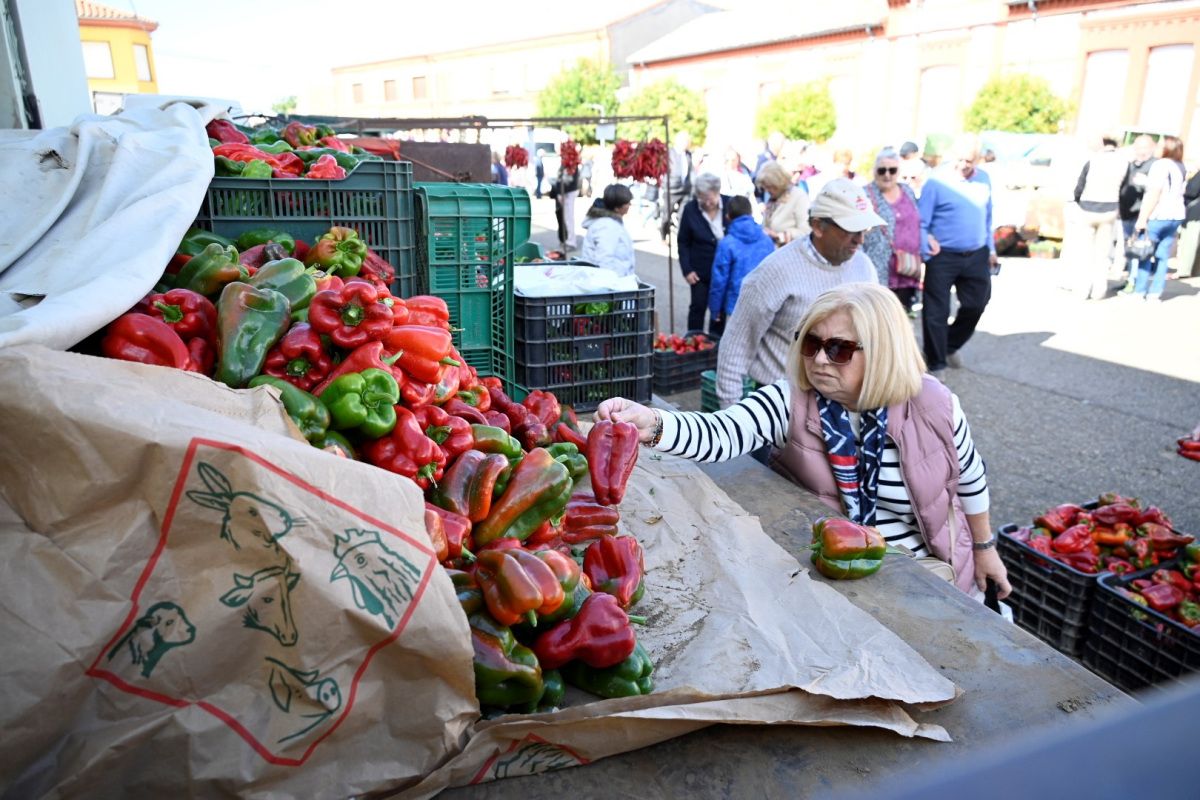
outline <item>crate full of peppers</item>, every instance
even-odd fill
[[[1131,573],[1103,575],[1099,580],[1089,619],[1089,632],[1083,653],[1083,662],[1090,669],[1126,691],[1134,691],[1156,684],[1168,684],[1200,669],[1200,542],[1187,544],[1180,558]]]
[[[660,394],[667,394],[696,388],[704,371],[717,369],[717,341],[702,332],[694,331],[682,336],[660,332],[655,336],[652,355],[654,391]]]
[[[548,392],[535,391],[519,403],[509,397],[498,377],[482,377],[463,361],[453,345],[445,302],[435,296],[395,297],[388,290],[388,266],[347,229],[333,228],[310,245],[275,236],[242,252],[202,231],[191,231],[157,289],[105,329],[99,347],[106,356],[203,373],[235,389],[271,386],[300,433],[314,446],[341,457],[358,459],[413,480],[426,493],[426,528],[440,560],[449,570],[472,629],[478,698],[488,709],[548,709],[562,703],[562,680],[605,698],[650,692],[652,664],[637,642],[629,610],[642,597],[644,565],[641,545],[634,537],[619,535],[619,506],[639,451],[635,426],[601,421],[584,434],[572,410]]]
[[[280,130],[270,126],[254,129],[243,128],[227,120],[215,119],[206,126],[210,146],[213,150],[215,173],[218,177],[238,177],[250,179],[287,179],[342,180],[363,161],[379,160],[378,156],[348,145],[338,138],[335,131],[327,126],[310,126],[293,121]]]
[[[1065,653],[1079,657],[1087,637],[1087,617],[1096,589],[1096,574],[1107,571],[1122,574],[1149,567],[1176,556],[1182,547],[1192,542],[1193,537],[1175,532],[1168,516],[1156,506],[1143,507],[1139,500],[1108,492],[1088,506],[1061,504],[1035,517],[1032,526],[1005,526],[998,535],[999,549],[1015,591],[1009,600],[1017,623]]]

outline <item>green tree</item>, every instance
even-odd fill
[[[1015,73],[991,78],[980,90],[973,103],[964,114],[964,128],[969,131],[996,130],[1023,133],[1056,133],[1059,129],[1059,123],[1068,115],[1069,107],[1067,102],[1055,95],[1045,79],[1024,73]]]
[[[278,116],[286,116],[291,114],[297,107],[297,96],[288,96],[272,104],[272,109]]]
[[[695,144],[703,143],[706,135],[707,125],[707,111],[704,96],[669,78],[647,86],[626,100],[621,107],[621,114],[629,116],[668,116],[672,138],[681,130],[687,131]],[[664,134],[662,123],[656,120],[620,123],[617,136],[633,140],[662,138]]]
[[[595,60],[580,59],[576,66],[563,71],[553,78],[539,94],[537,101],[537,115],[544,117],[597,117],[601,111],[593,106],[602,106],[604,116],[614,114],[618,107],[617,90],[621,83],[616,73],[607,65]],[[595,126],[566,125],[562,128],[577,142],[590,144],[597,142]]]
[[[779,131],[790,139],[802,139],[807,141],[824,142],[832,136],[837,126],[836,110],[827,80],[819,80],[786,88],[776,94],[758,111],[755,128],[757,137],[766,138],[772,131]]]

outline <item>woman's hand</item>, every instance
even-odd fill
[[[995,548],[974,552],[974,565],[976,585],[982,591],[986,591],[988,577],[996,583],[998,590],[997,599],[1004,599],[1011,593],[1012,589],[1007,577],[1007,571]]]
[[[658,422],[658,412],[638,403],[619,397],[615,397],[604,401],[600,404],[595,413],[596,421],[607,420],[614,422],[626,422],[634,424],[638,428],[640,442],[648,442],[652,437]]]

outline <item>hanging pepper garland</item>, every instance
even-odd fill
[[[667,172],[667,148],[661,140],[657,139],[636,143],[624,139],[615,141],[612,158],[612,167],[615,178],[631,178],[636,181],[657,183]]]
[[[504,159],[505,166],[509,169],[526,167],[528,163],[528,152],[522,147],[518,145],[509,145],[506,149]]]
[[[562,170],[567,174],[575,174],[581,162],[579,145],[572,140],[567,139],[560,147]]]

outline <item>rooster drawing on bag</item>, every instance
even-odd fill
[[[192,490],[185,493],[189,499],[201,506],[223,512],[219,537],[232,545],[235,551],[233,585],[220,599],[226,606],[243,609],[244,627],[265,631],[286,646],[294,645],[299,637],[292,615],[290,596],[300,577],[290,556],[279,545],[279,540],[294,528],[306,524],[303,518],[293,516],[278,504],[252,493],[235,491],[229,479],[209,463],[200,462],[197,469],[207,491]]]
[[[331,573],[330,582],[345,578],[350,582],[354,601],[359,608],[371,614],[383,617],[389,629],[393,629],[402,616],[404,607],[414,596],[415,585],[421,577],[421,572],[412,562],[381,543],[379,531],[369,530],[347,529],[344,536],[335,536],[334,556],[340,562]]]

